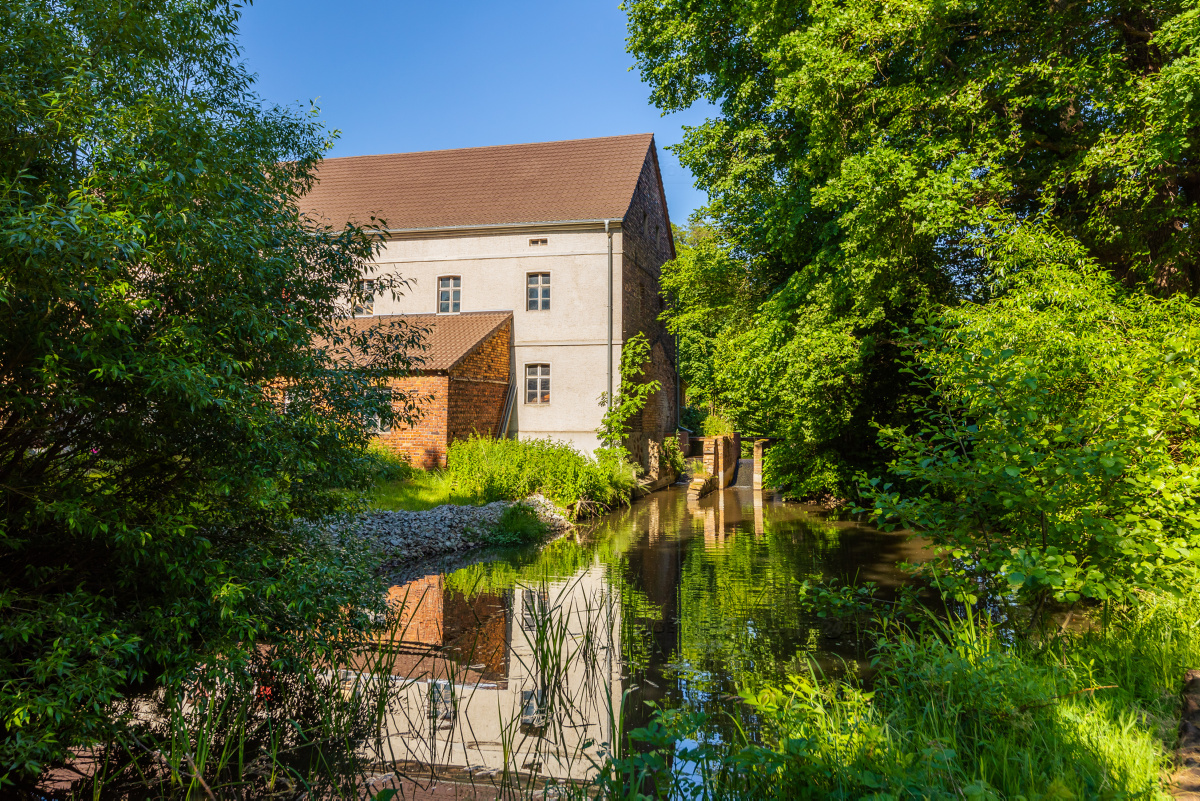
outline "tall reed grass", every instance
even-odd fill
[[[485,502],[500,500],[517,500],[538,492],[578,517],[608,509],[628,501],[636,484],[636,472],[623,449],[597,449],[594,459],[584,456],[567,443],[545,439],[511,440],[473,436],[470,440],[453,442],[448,452],[446,473],[458,491],[481,498]]]
[[[972,615],[947,621],[928,618],[921,627],[883,621],[874,663],[879,671],[869,687],[854,679],[831,679],[811,671],[794,676],[786,687],[747,688],[741,696],[762,726],[733,742],[709,741],[710,718],[685,711],[662,711],[653,725],[630,735],[641,753],[612,761],[598,781],[608,797],[702,798],[966,798],[970,799],[1169,798],[1163,787],[1178,720],[1180,679],[1185,669],[1200,665],[1200,600],[1144,595],[1139,604],[1108,611],[1102,625],[1018,641]]]

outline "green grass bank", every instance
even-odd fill
[[[622,449],[599,449],[594,457],[585,456],[566,443],[543,440],[514,440],[474,437],[450,444],[445,471],[424,471],[413,468],[400,458],[379,450],[372,450],[372,456],[379,465],[376,482],[367,499],[376,508],[420,511],[444,504],[477,505],[504,500],[519,500],[533,494],[541,494],[576,518],[598,514],[628,502],[636,485],[635,469]]]

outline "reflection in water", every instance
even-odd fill
[[[778,682],[810,658],[829,668],[855,657],[855,643],[823,636],[818,623],[803,612],[806,580],[876,581],[883,593],[895,590],[906,578],[894,565],[922,558],[922,544],[852,523],[829,521],[748,489],[728,490],[689,503],[683,492],[672,488],[605,519],[586,535],[516,552],[442,575],[429,575],[392,588],[389,598],[400,622],[396,634],[385,643],[394,655],[396,681],[404,685],[390,711],[387,745],[397,763],[461,781],[503,777],[508,786],[530,786],[539,780],[585,781],[625,733],[648,722],[654,706],[715,711],[714,727],[753,725],[730,695],[767,681]]]

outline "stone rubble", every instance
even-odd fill
[[[495,528],[504,512],[513,502],[499,501],[482,506],[443,505],[421,512],[374,510],[356,515],[329,519],[318,525],[317,529],[342,541],[347,538],[364,539],[380,556],[384,566],[392,566],[433,556],[465,550],[478,546],[488,531]],[[573,525],[545,496],[533,495],[517,503],[531,506],[554,535],[568,529]]]

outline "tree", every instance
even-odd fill
[[[1179,295],[1164,300],[1125,290],[1087,258],[1080,245],[1065,245],[1054,232],[1019,229],[983,254],[1012,274],[992,303],[950,308],[911,331],[911,371],[928,398],[913,426],[883,428],[881,439],[893,451],[889,469],[895,485],[873,480],[874,513],[885,522],[923,529],[946,557],[943,580],[962,597],[974,597],[982,585],[1004,598],[1015,592],[1028,601],[1125,598],[1134,589],[1200,590],[1200,449],[1197,445],[1200,304]]]
[[[1015,225],[1042,222],[1058,241],[1080,243],[1090,259],[1128,285],[1155,294],[1200,293],[1195,241],[1200,176],[1192,152],[1197,142],[1197,9],[1185,2],[1031,3],[1014,0],[973,0],[900,2],[804,0],[627,0],[630,48],[659,108],[671,112],[705,100],[717,106],[715,117],[688,132],[676,152],[711,198],[704,212],[730,256],[750,266],[763,298],[741,330],[729,332],[714,363],[727,366],[724,396],[750,398],[769,384],[770,433],[787,437],[797,464],[781,466],[800,485],[817,477],[805,466],[836,458],[843,487],[853,469],[878,468],[884,455],[867,433],[871,421],[893,424],[907,418],[911,389],[898,372],[893,330],[944,304],[989,298],[993,278],[977,250]],[[768,415],[747,407],[741,426]]]
[[[169,0],[141,3],[17,1],[5,8],[0,56],[0,554],[0,782],[24,785],[71,751],[123,731],[112,703],[182,681],[189,672],[218,660],[231,670],[248,661],[262,641],[275,641],[282,660],[291,641],[334,643],[365,622],[359,611],[379,605],[378,588],[361,560],[295,530],[292,520],[318,517],[344,503],[345,490],[366,485],[365,445],[375,421],[412,417],[412,397],[392,397],[386,380],[403,372],[420,333],[406,328],[361,332],[348,322],[354,294],[378,241],[364,229],[332,230],[307,219],[296,209],[330,140],[313,114],[262,106],[236,53],[238,6],[225,0]]]

